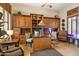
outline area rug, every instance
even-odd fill
[[[46,49],[39,51],[31,53],[31,56],[64,56],[55,49],[53,48],[49,48],[51,49]]]

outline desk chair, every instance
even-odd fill
[[[27,33],[25,34],[26,38],[26,45],[30,45],[30,47],[32,47],[33,39],[31,34],[29,33]]]

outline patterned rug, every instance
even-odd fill
[[[39,51],[32,53],[31,52],[31,56],[64,56],[55,49],[53,48],[49,48],[51,49],[46,49]]]

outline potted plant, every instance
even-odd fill
[[[5,31],[2,31],[1,28],[0,29],[0,37],[4,35],[5,33]],[[1,13],[0,11],[0,21],[1,19],[3,15],[2,11]],[[1,27],[5,26],[3,24],[3,22],[0,22],[0,26]]]
[[[0,11],[0,21],[3,15],[2,11],[1,13]]]

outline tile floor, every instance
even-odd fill
[[[64,42],[58,42],[55,46],[52,44],[51,43],[52,47],[53,48],[54,48],[59,52],[65,56],[79,56],[79,47],[78,49],[75,45]],[[32,53],[32,48],[28,47],[25,45],[20,45],[24,51],[24,55],[26,56],[30,56],[31,51]]]

